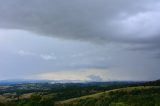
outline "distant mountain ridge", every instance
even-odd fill
[[[133,84],[135,83],[135,84],[144,82],[142,81],[111,81],[97,82],[99,81],[95,82],[97,81],[93,82],[89,81],[73,80],[32,80],[18,79],[9,79],[7,80],[0,80],[0,85],[9,85],[20,84],[35,83],[47,83],[51,84],[62,83],[84,83],[90,85],[98,85],[105,84],[109,85],[116,84],[131,84],[129,83]]]

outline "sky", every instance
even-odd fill
[[[160,1],[156,0],[81,0],[8,0],[0,0],[0,75],[0,80],[9,79],[25,79],[60,80],[97,81],[128,80],[132,80],[137,81],[142,80],[144,81],[160,79],[160,21],[159,23],[160,15]]]

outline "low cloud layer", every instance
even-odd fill
[[[160,59],[151,58],[156,55],[155,54],[154,48],[150,53],[146,52],[145,48],[142,49],[137,43],[135,48],[130,44],[124,44],[107,43],[107,45],[98,45],[94,43],[78,41],[76,40],[72,40],[56,39],[52,37],[39,36],[32,33],[20,30],[0,30],[0,39],[1,43],[0,48],[0,64],[1,62],[0,69],[0,79],[23,78],[28,78],[28,76],[33,75],[37,76],[41,73],[44,75],[56,72],[57,77],[53,79],[57,79],[59,72],[63,74],[63,78],[66,78],[64,73],[71,73],[71,75],[77,77],[82,70],[83,75],[78,77],[80,78],[84,76],[88,80],[110,80],[149,80],[158,79],[160,76],[159,67],[160,69]],[[89,70],[87,76],[85,75],[84,70]],[[97,70],[97,74],[93,74],[92,70]],[[106,70],[107,74],[103,74]],[[39,78],[34,76],[31,78]],[[128,50],[129,47],[132,50]],[[50,78],[52,80],[52,75]],[[137,47],[140,47],[138,50]],[[104,70],[102,71],[98,70]],[[45,77],[48,78],[50,77]],[[147,49],[148,52],[148,48]]]

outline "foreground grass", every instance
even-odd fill
[[[104,92],[82,97],[70,99],[69,100],[61,101],[56,103],[56,106],[160,106],[160,86],[141,86],[137,87],[132,87],[117,89]]]

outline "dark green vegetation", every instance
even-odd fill
[[[101,93],[91,95],[78,98],[71,99],[57,103],[57,106],[160,106],[160,87],[149,86],[143,87],[145,86],[140,86],[138,87],[131,87],[114,90],[108,91]]]
[[[68,84],[54,84],[42,83],[24,84],[6,85],[0,86],[0,106],[160,106],[160,81],[153,81],[155,82],[139,83],[128,82],[126,83],[122,82],[114,83],[91,83],[83,84],[79,83],[75,84],[72,83]]]

